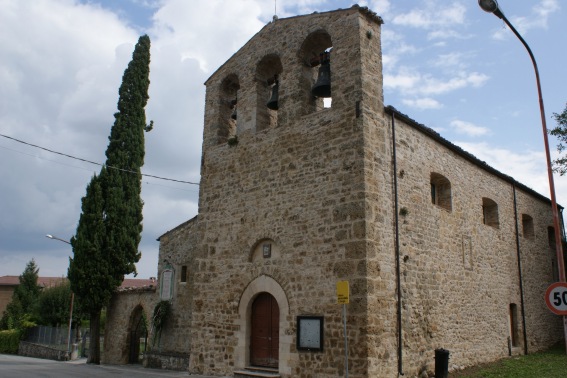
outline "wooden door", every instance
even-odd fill
[[[276,368],[278,367],[279,351],[279,308],[277,302],[273,296],[268,293],[262,293],[257,296],[252,305],[251,324],[250,355],[250,365]]]

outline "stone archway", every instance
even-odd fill
[[[131,314],[127,337],[128,355],[128,364],[135,364],[140,363],[141,353],[145,352],[147,343],[148,333],[146,321],[144,314],[143,307],[139,305],[134,308]],[[144,340],[142,346],[142,339]]]
[[[281,285],[271,277],[266,275],[262,275],[251,281],[242,294],[239,305],[239,320],[238,318],[239,331],[237,332],[238,346],[235,356],[235,368],[242,369],[251,364],[250,355],[250,344],[252,329],[252,309],[254,301],[261,294],[268,294],[276,303],[279,312],[278,327],[279,342],[277,347],[279,360],[278,371],[283,374],[291,374],[291,369],[287,364],[291,350],[292,336],[286,330],[289,326],[288,322],[289,312],[289,305],[287,297]]]

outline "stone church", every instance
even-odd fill
[[[215,376],[312,377],[350,377],[421,377],[434,374],[435,350],[449,351],[449,370],[546,348],[562,339],[561,319],[546,308],[543,293],[557,277],[550,200],[491,167],[390,106],[384,106],[381,49],[381,18],[365,7],[352,8],[274,20],[265,26],[207,80],[198,216],[161,235],[157,289],[116,293],[108,313],[106,336],[116,342],[105,343],[104,363],[125,363],[143,313],[149,321],[159,300],[171,301],[171,313],[158,339],[144,355],[144,364]]]

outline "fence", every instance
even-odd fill
[[[25,339],[26,342],[43,345],[58,349],[67,351],[69,348],[69,331],[68,327],[38,326],[28,329]],[[88,335],[88,329],[77,330],[72,328],[70,338],[71,344],[79,344],[81,350],[87,349],[89,340]]]

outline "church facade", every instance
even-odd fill
[[[562,338],[561,319],[546,308],[544,294],[557,275],[550,200],[489,166],[382,101],[381,18],[366,8],[356,7],[276,20],[265,26],[207,80],[198,216],[160,236],[159,287],[147,303],[156,304],[160,297],[172,301],[171,314],[152,352],[183,360],[189,373],[222,376],[246,376],[251,370],[282,377],[342,377],[347,368],[351,377],[421,376],[434,370],[434,351],[442,348],[450,351],[450,370],[547,348]],[[348,292],[337,293],[337,283],[347,281]],[[153,308],[144,308],[149,319]],[[115,304],[114,311],[128,311]]]

